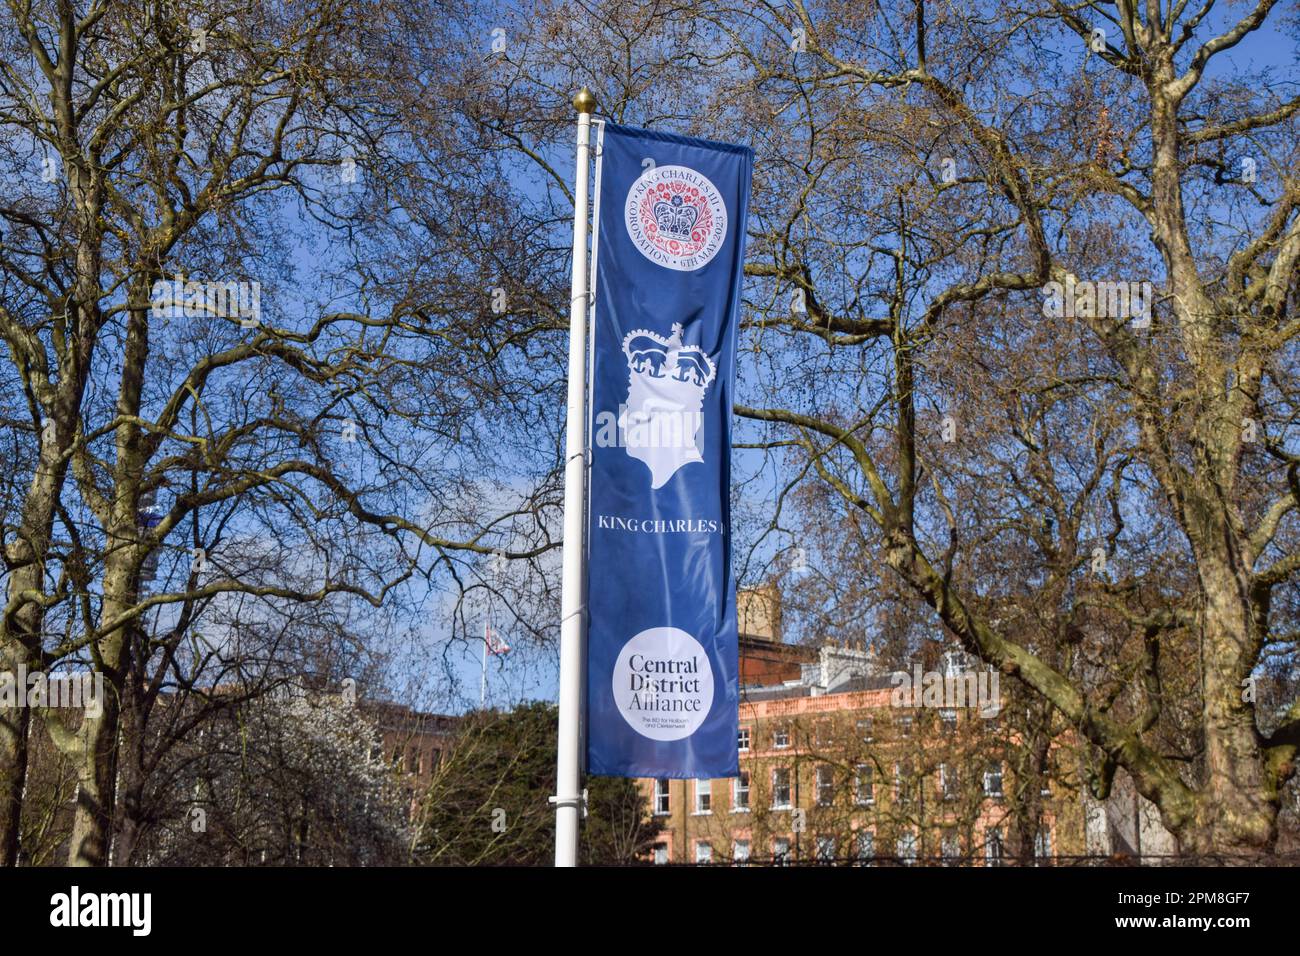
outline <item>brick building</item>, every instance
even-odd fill
[[[379,735],[375,743],[376,756],[382,756],[398,774],[409,803],[408,816],[413,823],[420,818],[422,805],[435,773],[454,744],[460,725],[460,718],[456,716],[422,712],[398,703],[370,701],[363,704],[363,710],[376,726]]]
[[[738,591],[737,604],[739,634],[738,645],[739,682],[743,686],[772,686],[799,679],[803,666],[817,660],[816,649],[782,643],[782,623],[779,593],[773,583],[759,588]]]
[[[362,704],[363,710],[377,724],[383,756],[400,772],[425,783],[453,743],[460,719],[456,716],[421,712],[397,703],[367,701]]]
[[[773,627],[764,635],[747,635],[755,653],[748,668],[742,663],[739,745],[741,776],[735,780],[640,780],[654,815],[666,826],[653,852],[655,863],[798,862],[901,864],[924,861],[963,865],[998,865],[1008,858],[1010,833],[1031,834],[1035,861],[1084,853],[1084,814],[1077,788],[1049,775],[1032,781],[1016,779],[1017,740],[1002,718],[988,718],[972,707],[895,707],[896,674],[880,670],[871,653],[828,646],[819,649],[761,645],[780,635]],[[950,678],[974,673],[963,655],[950,653],[943,664]],[[793,665],[796,675],[774,683],[756,679]]]

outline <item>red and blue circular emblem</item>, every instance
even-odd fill
[[[627,197],[625,216],[628,233],[640,252],[653,262],[664,267],[682,271],[693,271],[703,267],[716,255],[725,240],[727,228],[727,211],[721,195],[710,180],[695,170],[679,165],[665,165],[649,169],[633,183]]]

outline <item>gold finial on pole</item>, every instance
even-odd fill
[[[583,114],[590,114],[594,112],[596,105],[596,101],[594,96],[588,88],[584,85],[580,91],[574,97],[572,103],[578,113]]]

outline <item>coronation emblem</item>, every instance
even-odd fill
[[[625,220],[629,235],[640,252],[657,265],[681,271],[694,271],[706,265],[721,248],[727,232],[727,211],[721,195],[708,178],[690,168],[676,164],[652,168],[636,180],[629,191],[625,207]]]

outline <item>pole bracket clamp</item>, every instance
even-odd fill
[[[581,808],[582,819],[586,819],[588,815],[588,789],[584,788],[579,795],[563,797],[556,795],[548,796],[548,803],[557,807],[577,806]]]

